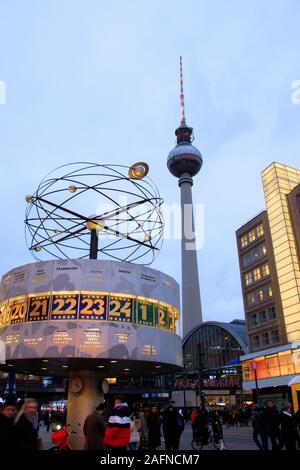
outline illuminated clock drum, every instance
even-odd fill
[[[125,367],[133,374],[174,371],[182,365],[181,348],[181,338],[179,334],[179,286],[173,278],[157,270],[139,265],[105,260],[60,260],[32,263],[16,268],[5,274],[2,278],[0,286],[0,339],[5,342],[7,360],[15,366],[15,370],[22,372],[25,368],[33,373],[41,373],[41,361],[49,361],[49,366],[42,368],[47,373],[64,373],[66,364],[71,370],[86,368],[90,369],[105,368],[116,375]]]

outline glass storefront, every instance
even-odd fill
[[[257,379],[265,379],[274,377],[290,375],[300,373],[300,352],[297,350],[287,350],[268,355],[261,356],[246,360],[242,363],[243,377],[243,381],[255,380],[254,368],[256,363],[256,369]]]

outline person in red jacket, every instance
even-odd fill
[[[198,417],[199,413],[197,409],[195,408],[194,407],[191,413],[191,422],[193,433],[193,437],[195,437],[195,428],[196,418]]]
[[[124,396],[123,395],[119,395],[114,398],[114,407],[112,412],[109,418],[105,432],[104,443],[104,447],[109,448],[115,450],[126,450],[129,444],[130,438],[130,413],[128,405]]]

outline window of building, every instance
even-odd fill
[[[264,229],[263,224],[260,224],[256,229],[257,238],[258,237],[260,237],[264,235]]]
[[[271,343],[278,343],[279,341],[279,334],[278,329],[275,329],[270,332],[271,339]]]
[[[247,287],[249,285],[252,284],[253,281],[252,276],[252,272],[248,272],[250,273],[246,273],[245,276],[245,283]]]
[[[255,314],[251,314],[250,317],[250,325],[252,326],[256,326],[258,324],[257,319],[257,315]]]
[[[251,294],[250,292],[247,296],[248,305],[252,305],[255,304],[255,294],[253,291]]]
[[[265,363],[267,375],[269,377],[275,377],[280,375],[279,359],[278,358],[277,354],[273,354],[275,355],[270,355],[266,357],[265,358]]]
[[[250,266],[250,265],[255,263],[265,256],[266,256],[267,252],[266,247],[264,244],[255,248],[248,253],[243,256],[242,258],[242,262],[244,267]]]
[[[262,333],[261,337],[262,341],[262,345],[268,345],[269,343],[269,333],[267,332],[263,333]]]
[[[269,275],[270,273],[269,264],[267,263],[263,265],[262,268],[262,273],[263,277],[265,277]]]
[[[251,263],[251,253],[249,253],[245,255],[242,258],[242,262],[244,267],[246,267],[250,265]]]
[[[252,305],[265,301],[273,296],[272,286],[268,285],[252,292],[247,295],[247,299],[248,305]]]
[[[267,321],[266,311],[264,310],[263,310],[259,312],[259,322],[262,323]]]
[[[294,363],[291,351],[286,351],[278,353],[279,362],[280,366],[280,375],[287,375],[295,373],[295,370]],[[271,334],[271,338],[272,340],[272,336]]]
[[[276,317],[276,315],[275,306],[272,306],[267,309],[268,315],[268,319],[271,320],[275,319]]]
[[[246,247],[249,243],[253,243],[256,239],[264,235],[264,231],[263,224],[259,224],[255,229],[253,229],[246,234],[242,235],[240,238],[240,244],[242,248]]]
[[[256,232],[255,230],[251,230],[249,233],[249,241],[250,243],[254,241],[255,241],[256,237]]]
[[[246,234],[242,236],[240,240],[241,246],[242,248],[248,245],[248,239],[247,234]]]
[[[261,279],[261,273],[260,268],[257,268],[253,270],[253,277],[254,281],[257,281]]]
[[[267,289],[267,293],[269,297],[273,297],[273,291],[272,286],[268,286]]]
[[[259,335],[256,335],[252,336],[252,344],[254,348],[258,347],[260,343],[260,340]]]

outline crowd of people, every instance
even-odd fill
[[[243,406],[239,408],[237,407],[231,407],[211,406],[207,411],[211,417],[216,417],[220,420],[221,424],[228,428],[232,426],[248,426],[251,421],[252,412],[252,408]],[[187,419],[193,420],[193,416],[194,416],[201,411],[195,408],[189,409],[186,413]]]
[[[300,409],[294,414],[290,403],[283,404],[279,412],[272,400],[267,400],[264,405],[257,404],[253,407],[228,407],[222,408],[218,407],[214,407],[207,411],[204,407],[200,410],[193,409],[190,413],[190,417],[194,434],[207,432],[208,423],[217,423],[226,426],[227,428],[237,426],[245,427],[251,425],[253,429],[252,438],[259,450],[278,450],[282,449],[291,450],[295,450],[300,447]]]
[[[83,427],[85,441],[84,450],[114,449],[119,450],[135,450],[142,448],[157,449],[164,443],[166,450],[178,450],[181,436],[185,426],[185,421],[182,411],[176,409],[170,404],[161,414],[159,408],[155,405],[137,410],[131,412],[124,396],[120,395],[115,397],[113,409],[109,412],[103,403],[99,404],[93,413],[86,417]],[[7,400],[0,408],[0,444],[2,449],[37,450],[42,450],[42,441],[39,434],[40,424],[43,423],[47,431],[52,431],[65,425],[66,421],[66,412],[62,410],[38,412],[38,403],[33,399],[27,399],[16,406],[15,402]]]
[[[0,442],[1,450],[25,450],[34,451],[42,449],[42,442],[39,433],[39,424],[38,403],[33,399],[28,398],[17,407],[15,402],[8,400],[2,406],[0,410]]]
[[[66,409],[58,408],[53,410],[51,409],[47,409],[40,412],[39,418],[44,424],[47,430],[47,432],[54,431],[58,428],[63,427],[66,423]]]
[[[261,450],[269,450],[270,445],[272,450],[279,450],[283,448],[290,450],[296,450],[297,446],[300,447],[300,409],[294,414],[290,403],[283,404],[280,411],[277,410],[272,400],[268,400],[264,406],[259,405],[255,405],[252,416],[253,435],[253,439],[257,446]]]
[[[300,446],[300,409],[294,414],[289,403],[283,405],[279,412],[271,399],[263,405],[256,405],[252,407],[230,408],[212,407],[208,409],[204,407],[191,409],[183,411],[170,404],[162,411],[155,405],[144,407],[131,411],[123,395],[119,395],[114,398],[113,408],[109,411],[103,402],[86,418],[83,427],[83,431],[85,438],[84,450],[100,450],[104,449],[127,450],[148,449],[155,450],[161,448],[168,450],[179,450],[180,440],[187,421],[191,422],[194,438],[200,434],[208,436],[208,425],[215,426],[222,430],[222,426],[247,426],[252,425],[253,430],[252,437],[259,450],[278,450],[282,449],[293,450]],[[5,401],[0,410],[0,444],[2,449],[37,450],[42,449],[42,442],[39,433],[41,420],[48,431],[59,423],[61,428],[66,422],[66,410],[46,411],[39,413],[38,404],[34,399],[27,399],[17,405],[12,401]]]
[[[131,412],[124,396],[121,395],[114,398],[114,406],[110,414],[101,403],[94,412],[86,418],[84,425],[84,433],[86,438],[85,449],[90,450],[101,449],[105,448],[123,450],[127,449],[132,450],[143,448],[154,450],[162,446],[163,442],[166,450],[178,450],[181,436],[185,426],[185,420],[182,411],[175,409],[173,405],[169,405],[161,414],[158,406],[154,405]]]

